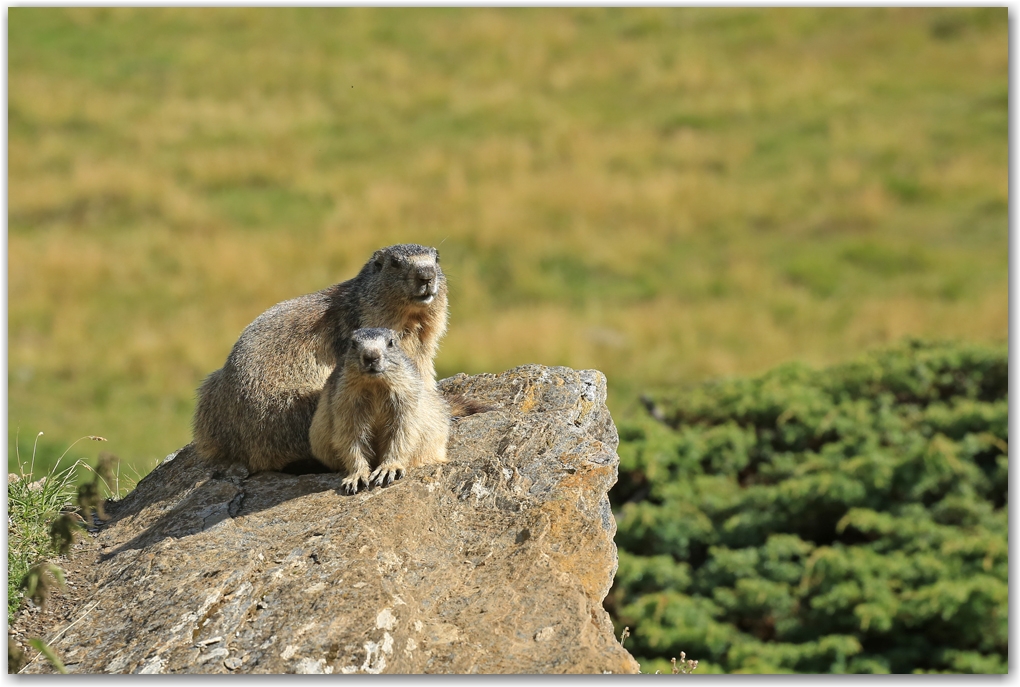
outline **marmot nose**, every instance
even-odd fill
[[[431,283],[436,277],[436,271],[434,266],[423,266],[416,269],[416,276],[419,281],[425,284]]]
[[[377,365],[381,359],[381,354],[377,351],[367,351],[362,354],[363,364],[367,367],[372,367]]]

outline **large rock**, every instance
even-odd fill
[[[606,383],[602,373],[531,365],[497,375],[455,376],[440,383],[445,391],[459,391],[498,408],[454,423],[448,464],[418,468],[393,485],[346,496],[339,493],[341,474],[252,474],[238,466],[210,466],[200,461],[190,445],[170,456],[121,501],[108,507],[110,520],[98,537],[100,556],[90,575],[94,591],[83,599],[77,620],[52,643],[72,672],[419,673],[567,673],[638,672],[638,665],[616,640],[602,603],[616,571],[615,523],[606,494],[617,478],[617,433],[605,405]],[[38,660],[27,672],[46,672],[48,665]]]

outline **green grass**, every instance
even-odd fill
[[[105,442],[104,438],[92,435],[81,437],[64,448],[63,452],[45,461],[48,467],[42,467],[43,459],[41,448],[46,445],[41,439],[45,435],[40,431],[33,440],[30,457],[22,459],[20,444],[16,439],[12,459],[15,468],[8,475],[7,493],[8,531],[8,620],[9,624],[24,595],[19,584],[32,566],[58,554],[51,540],[50,526],[67,506],[87,517],[81,510],[79,499],[79,487],[85,482],[97,482],[101,499],[109,497],[118,498],[130,491],[137,480],[121,474],[121,465],[115,460],[109,464],[110,472],[106,477],[99,476],[96,469],[80,458],[73,458],[72,449],[85,440]],[[97,461],[97,469],[103,470]]]
[[[451,287],[451,325],[436,362],[439,374],[493,372],[531,362],[598,368],[609,378],[611,411],[620,419],[638,412],[638,393],[761,371],[791,359],[822,366],[911,335],[1003,343],[1007,336],[1008,37],[1005,8],[372,9],[14,8],[9,12],[8,167],[9,447],[15,433],[48,432],[37,463],[45,471],[72,439],[93,431],[110,439],[109,449],[142,474],[189,439],[195,387],[222,363],[241,329],[271,304],[352,276],[375,248],[404,240],[439,245]]]
[[[16,480],[7,484],[8,540],[8,625],[12,622],[23,598],[21,582],[30,567],[48,556],[55,556],[56,552],[50,541],[49,526],[65,505],[71,503],[76,494],[76,482],[79,472],[77,463],[61,470],[51,469],[34,482],[36,452],[34,443],[31,459],[21,463],[20,449],[16,450],[14,458],[19,466]]]

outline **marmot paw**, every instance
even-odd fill
[[[352,495],[358,492],[359,486],[369,487],[369,478],[367,470],[365,470],[349,476],[342,481],[341,485],[341,489],[345,494]]]
[[[378,486],[386,486],[403,477],[406,471],[404,467],[400,464],[391,464],[380,465],[370,476],[368,480]]]

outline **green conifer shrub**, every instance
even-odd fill
[[[655,400],[664,422],[648,419],[620,424],[620,481],[610,494],[618,519],[619,572],[606,604],[620,627],[631,627],[630,649],[647,673],[668,667],[665,657],[683,650],[700,661],[700,672],[908,673],[913,672],[1007,673],[1007,348],[912,341],[820,372],[799,364],[783,365],[757,378],[719,381]]]

